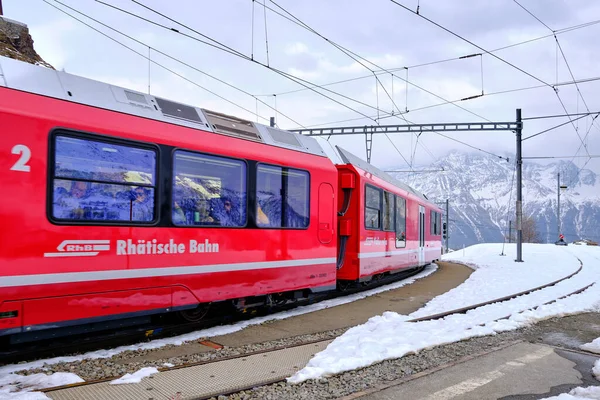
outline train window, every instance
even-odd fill
[[[372,230],[379,230],[381,226],[382,191],[374,187],[367,185],[365,192],[365,228]]]
[[[431,226],[431,234],[434,235],[440,235],[441,233],[441,214],[437,212],[433,211],[432,210],[430,214],[431,218],[430,224]]]
[[[396,240],[396,247],[401,248],[406,247],[406,201],[403,197],[396,196],[396,213],[395,218]]]
[[[260,227],[306,228],[309,224],[310,217],[309,210],[310,194],[309,175],[307,171],[269,165],[259,164],[257,169],[256,210],[256,224]]]
[[[155,151],[128,146],[92,140],[63,136],[56,136],[55,145],[55,157],[54,176],[71,180],[94,181],[125,184],[140,184],[153,186],[155,182],[156,155]]]
[[[178,150],[174,154],[174,167],[172,203],[172,221],[175,225],[184,226],[215,226],[242,227],[246,225],[247,207],[247,194],[246,185],[247,167],[244,161]]]
[[[383,196],[383,227],[384,231],[394,231],[394,195],[388,192],[384,191]]]
[[[155,190],[156,152],[148,149],[68,136],[56,135],[54,146],[54,164],[52,204],[52,217],[59,220],[152,223],[155,219]]]

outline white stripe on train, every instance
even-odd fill
[[[420,249],[408,249],[406,250],[398,250],[378,252],[362,252],[358,254],[358,258],[361,259],[381,257],[385,257],[392,256],[409,254],[418,253]],[[437,252],[441,252],[441,247],[437,247],[433,248],[424,248],[424,252],[430,252],[435,250]]]
[[[233,264],[223,264],[196,266],[187,266],[122,270],[114,270],[45,274],[5,276],[0,280],[0,288],[5,287],[10,287],[53,284],[111,280],[118,279],[127,279],[202,274],[221,272],[243,271],[265,269],[296,267],[315,265],[336,264],[336,257],[329,258],[324,258],[262,262],[239,263]]]
[[[336,263],[336,258],[325,258],[261,262],[240,263],[234,264],[222,264],[198,266],[187,266],[122,270],[114,270],[45,274],[6,276],[0,280],[0,288],[24,286],[69,283],[123,279],[146,278],[224,272],[243,271],[264,269],[298,267],[304,266],[332,264]],[[358,253],[358,258],[362,259],[414,253],[419,253],[417,249],[383,252]],[[442,248],[426,248],[425,251],[440,251]]]

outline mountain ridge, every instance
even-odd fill
[[[514,157],[509,155],[509,161],[478,154],[453,151],[423,169],[444,169],[444,172],[407,174],[401,173],[390,174],[425,194],[428,198],[440,204],[449,198],[450,246],[456,248],[484,242],[502,242],[508,233],[509,220],[515,225],[516,179]],[[542,242],[555,242],[558,237],[556,213],[557,193],[557,173],[561,173],[561,184],[567,186],[567,190],[561,193],[561,230],[567,241],[583,239],[600,240],[600,182],[596,173],[590,170],[580,170],[572,161],[563,161],[547,164],[542,164],[528,161],[523,164],[523,211],[525,216],[531,216],[536,222],[536,229]]]

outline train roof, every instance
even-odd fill
[[[0,56],[0,86],[62,100],[100,108],[214,133],[325,157],[327,156],[320,144],[313,138],[213,111],[175,102],[163,98],[59,71]]]
[[[430,203],[432,202],[422,193],[417,191],[408,185],[394,178],[390,175],[356,156],[348,151],[338,146],[335,146],[343,162],[352,165],[372,174],[382,180],[408,192]]]

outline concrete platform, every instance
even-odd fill
[[[443,400],[454,399],[458,400],[535,399],[553,396],[567,391],[576,386],[596,385],[600,384],[591,377],[591,369],[597,357],[570,351],[557,350],[550,346],[525,343],[519,343],[511,346],[462,363],[456,364],[416,379],[394,385],[379,391],[349,397],[365,400],[417,399],[428,400]]]
[[[44,393],[53,400],[165,400],[203,399],[218,394],[235,392],[249,387],[258,386],[275,382],[290,376],[305,365],[316,353],[323,350],[331,341],[319,342],[321,343],[310,344],[228,360],[162,372],[143,379],[140,383],[119,385],[112,385],[108,382],[85,385],[51,391]]]

